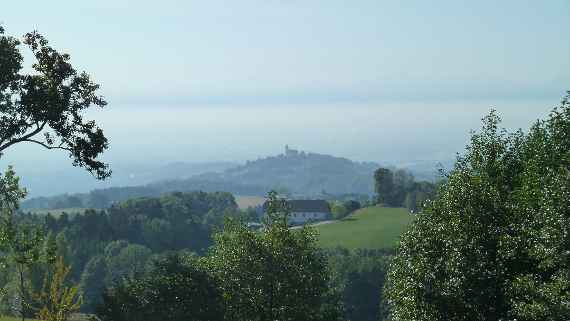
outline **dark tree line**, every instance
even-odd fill
[[[222,300],[222,294],[251,285],[250,291],[260,291],[256,279],[272,276],[274,282],[287,282],[289,289],[274,295],[285,295],[288,299],[278,300],[283,304],[298,307],[300,303],[312,294],[300,295],[303,284],[324,292],[322,299],[311,303],[322,307],[323,311],[314,313],[327,313],[328,317],[350,320],[375,320],[385,316],[385,305],[379,304],[390,252],[367,250],[349,251],[345,250],[323,251],[315,247],[313,234],[301,236],[279,229],[264,238],[240,224],[240,217],[230,193],[176,193],[157,198],[142,198],[129,200],[115,205],[107,211],[93,210],[73,214],[45,215],[20,214],[19,219],[28,223],[43,224],[58,248],[58,252],[72,267],[69,281],[79,284],[84,300],[81,311],[95,313],[99,305],[99,315],[114,315],[115,320],[135,320],[143,314],[163,321],[170,314],[175,321],[181,316],[193,315],[198,319],[211,320],[229,313],[242,313],[247,302],[232,302],[232,312],[227,311],[229,303]],[[310,246],[302,257],[271,257],[272,253],[298,253],[294,246]],[[320,275],[320,285],[298,281],[300,273]],[[315,259],[314,266],[301,269],[310,252]],[[259,309],[250,311],[249,318],[260,312],[267,303],[260,298]],[[237,291],[236,296],[247,299],[252,296]],[[244,278],[233,286],[226,287],[237,278]],[[264,291],[269,291],[273,283],[264,284]],[[230,224],[223,222],[224,217],[233,217]],[[4,302],[4,311],[9,312],[9,302]],[[139,302],[137,298],[144,298],[150,301]],[[290,297],[288,293],[296,293],[297,297]],[[270,247],[269,241],[276,243]],[[189,290],[190,285],[197,287]]]
[[[239,195],[264,195],[270,188],[266,186],[249,185],[233,182],[216,182],[195,178],[180,180],[164,181],[141,186],[113,187],[93,190],[87,193],[66,194],[49,197],[38,197],[25,200],[22,204],[22,209],[56,209],[79,208],[88,208],[105,209],[115,204],[129,199],[143,197],[158,197],[167,193],[180,192],[191,192],[198,191],[211,192],[224,191],[233,193]]]
[[[213,244],[206,255],[201,257],[173,255],[155,262],[146,273],[132,275],[105,292],[96,313],[105,321],[124,321],[153,320],[175,321],[198,320],[219,321],[226,320],[282,320],[333,321],[342,319],[342,305],[330,286],[326,255],[317,248],[314,232],[309,227],[291,231],[287,224],[287,205],[273,194],[269,196],[268,214],[271,218],[262,232],[251,231],[235,219],[227,219],[224,230],[215,234]]]
[[[97,315],[104,320],[113,321],[128,321],[143,320],[150,321],[223,320],[224,311],[222,291],[218,287],[214,279],[202,266],[196,257],[189,255],[172,254],[164,258],[153,261],[148,271],[123,279],[120,283],[102,293],[101,301],[97,306]]]
[[[106,211],[100,210],[87,210],[83,213],[52,215],[21,214],[17,216],[18,224],[42,227],[47,238],[57,244],[58,253],[71,267],[70,280],[80,284],[85,297],[83,311],[93,311],[105,286],[110,286],[123,278],[146,270],[149,262],[170,252],[188,252],[203,253],[213,242],[213,231],[222,228],[224,217],[239,217],[240,213],[232,195],[228,193],[213,193],[196,192],[192,193],[174,193],[165,195],[159,198],[143,198],[133,199],[114,205]],[[2,309],[8,313],[10,302],[4,302]],[[3,285],[9,284],[14,279],[8,276]]]
[[[376,203],[379,204],[392,207],[405,207],[412,212],[416,212],[422,208],[424,203],[435,196],[437,184],[425,181],[415,181],[413,175],[405,170],[401,169],[393,171],[386,168],[380,168],[374,172],[374,180],[376,195],[377,193]]]
[[[345,320],[372,321],[378,321],[387,320],[389,311],[387,303],[385,299],[384,288],[387,272],[394,253],[390,250],[374,250],[360,249],[351,251],[343,248],[336,249],[327,251],[329,265],[329,269],[331,274],[331,285],[339,295],[344,314],[343,315]]]

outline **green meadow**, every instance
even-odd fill
[[[393,248],[397,245],[400,236],[405,230],[408,225],[413,221],[414,217],[404,208],[368,207],[357,211],[353,214],[344,219],[337,222],[315,226],[319,234],[319,244],[325,248],[333,248],[339,246],[351,249],[361,248],[374,249],[386,249]]]

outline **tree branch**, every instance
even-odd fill
[[[42,131],[47,123],[48,122],[45,122],[40,125],[36,123],[37,127],[34,131],[33,131],[19,138],[13,139],[8,142],[5,144],[0,146],[0,152],[17,143],[18,143],[29,140],[29,139]]]
[[[23,142],[29,142],[41,145],[42,146],[47,149],[58,149],[62,150],[71,151],[71,148],[63,147],[62,148],[62,144],[61,144],[57,146],[52,146],[40,141],[35,140],[31,139],[25,139],[27,140],[23,140]]]

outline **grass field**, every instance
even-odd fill
[[[357,211],[350,216],[340,221],[328,224],[320,225],[315,227],[319,233],[319,245],[325,248],[331,248],[339,246],[351,249],[359,248],[378,249],[383,249],[392,248],[396,246],[400,236],[406,228],[412,222],[413,217],[406,209],[400,208],[368,207]]]
[[[236,202],[237,203],[239,208],[242,209],[246,209],[249,207],[255,207],[264,203],[266,199],[264,197],[256,196],[235,196]]]

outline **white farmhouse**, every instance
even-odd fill
[[[287,202],[291,211],[289,217],[289,223],[294,225],[303,224],[308,222],[325,220],[331,218],[331,212],[329,204],[324,200],[288,200]],[[266,203],[263,207],[265,214]]]

